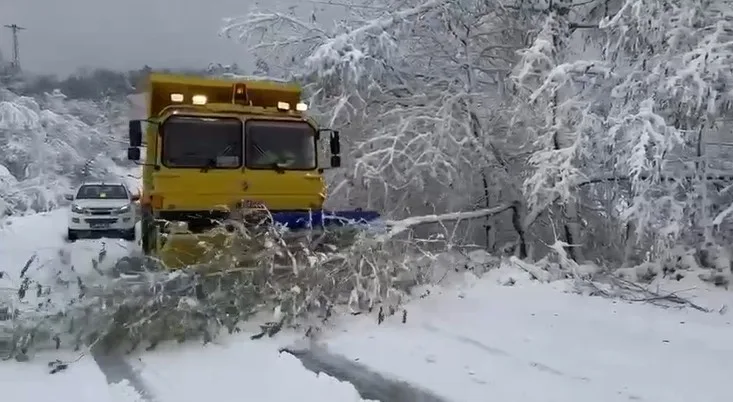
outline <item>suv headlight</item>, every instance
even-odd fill
[[[130,211],[130,204],[123,206],[118,209],[117,212],[119,214],[121,214],[126,213]]]
[[[83,208],[75,204],[71,206],[71,210],[73,213],[84,214],[85,212],[84,208]]]

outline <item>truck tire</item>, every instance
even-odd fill
[[[148,207],[143,207],[142,211],[141,222],[141,238],[142,250],[144,254],[148,255],[154,250],[155,244],[154,233],[156,229],[152,213]]]

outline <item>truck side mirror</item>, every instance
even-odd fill
[[[333,168],[337,168],[341,166],[341,157],[338,155],[332,155],[330,159],[331,167]]]
[[[334,155],[340,155],[340,140],[339,131],[335,130],[333,130],[332,132],[331,130],[330,141],[330,146],[331,154]]]
[[[128,160],[135,161],[139,161],[141,157],[141,155],[140,148],[136,147],[129,147],[127,151],[127,154]]]
[[[72,194],[65,194],[64,196],[65,200],[69,201],[73,201],[74,199],[74,195]]]
[[[129,123],[129,142],[131,147],[140,147],[142,144],[142,120],[130,120]]]

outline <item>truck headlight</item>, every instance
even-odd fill
[[[85,212],[84,208],[83,208],[75,204],[71,206],[71,210],[73,213],[84,214]]]

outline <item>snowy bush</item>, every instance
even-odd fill
[[[15,95],[6,90],[0,90],[0,146],[4,150],[0,158],[0,192],[3,214],[8,215],[39,211],[47,211],[63,204],[63,194],[69,191],[71,187],[86,179],[102,178],[113,175],[118,170],[112,158],[122,153],[124,131],[120,131],[125,110],[122,103],[109,101],[104,104],[109,109],[105,112],[94,103],[85,101],[70,101],[57,91],[41,100]]]

